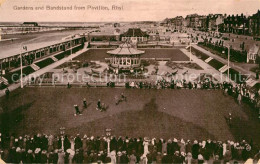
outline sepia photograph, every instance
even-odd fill
[[[29,163],[74,164],[82,163],[87,164],[253,164],[260,164],[260,0],[73,0],[0,0],[0,164],[10,163],[25,164]]]

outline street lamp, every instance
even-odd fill
[[[230,66],[229,68],[230,62],[230,45],[228,45],[228,81],[230,77],[230,69],[229,71]]]
[[[110,154],[110,139],[111,133],[111,129],[106,129],[105,132],[106,130],[107,142],[108,146],[107,147],[107,154]]]
[[[62,137],[65,133],[65,127],[61,127],[60,129],[60,133]]]
[[[21,43],[21,47],[20,60],[20,70],[21,68],[20,72],[21,70],[20,74],[21,72],[20,79],[21,88],[23,88],[23,64],[22,66],[23,62],[22,55],[23,51],[22,53],[23,50],[27,51],[27,46],[22,46],[22,45]]]

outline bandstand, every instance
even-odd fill
[[[140,56],[146,52],[142,51],[141,51],[134,48],[128,43],[123,43],[125,44],[121,44],[117,49],[106,52],[111,56],[110,61],[110,68],[116,72],[121,71],[132,71],[140,69],[141,65],[141,61]]]

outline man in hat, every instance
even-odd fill
[[[126,151],[122,151],[122,155],[120,159],[120,162],[123,163],[128,163],[129,161],[128,157],[127,156]]]
[[[122,101],[126,101],[127,99],[125,95],[123,94],[125,93],[121,93],[121,99]]]
[[[101,108],[101,103],[100,98],[97,103],[97,109],[100,110]]]
[[[83,104],[84,108],[87,108],[87,102],[85,97],[83,100]]]
[[[79,108],[77,104],[75,105],[74,106],[76,113],[73,115],[75,116],[79,114],[80,115],[82,115],[79,110]]]
[[[9,94],[10,94],[9,88],[6,88],[5,92],[6,98],[9,98]]]
[[[195,140],[193,145],[192,146],[192,155],[193,159],[198,159],[199,151],[200,147],[197,140]]]
[[[228,120],[229,126],[233,125],[231,124],[232,120],[232,114],[230,113],[229,112]]]

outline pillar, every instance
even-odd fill
[[[107,150],[108,152],[107,153],[109,156],[110,152],[110,139],[108,137],[107,141],[107,145],[108,145]]]
[[[8,58],[9,67],[8,65],[9,69],[10,67],[10,58]]]
[[[64,140],[63,135],[61,139],[62,143],[61,149],[64,151]]]

